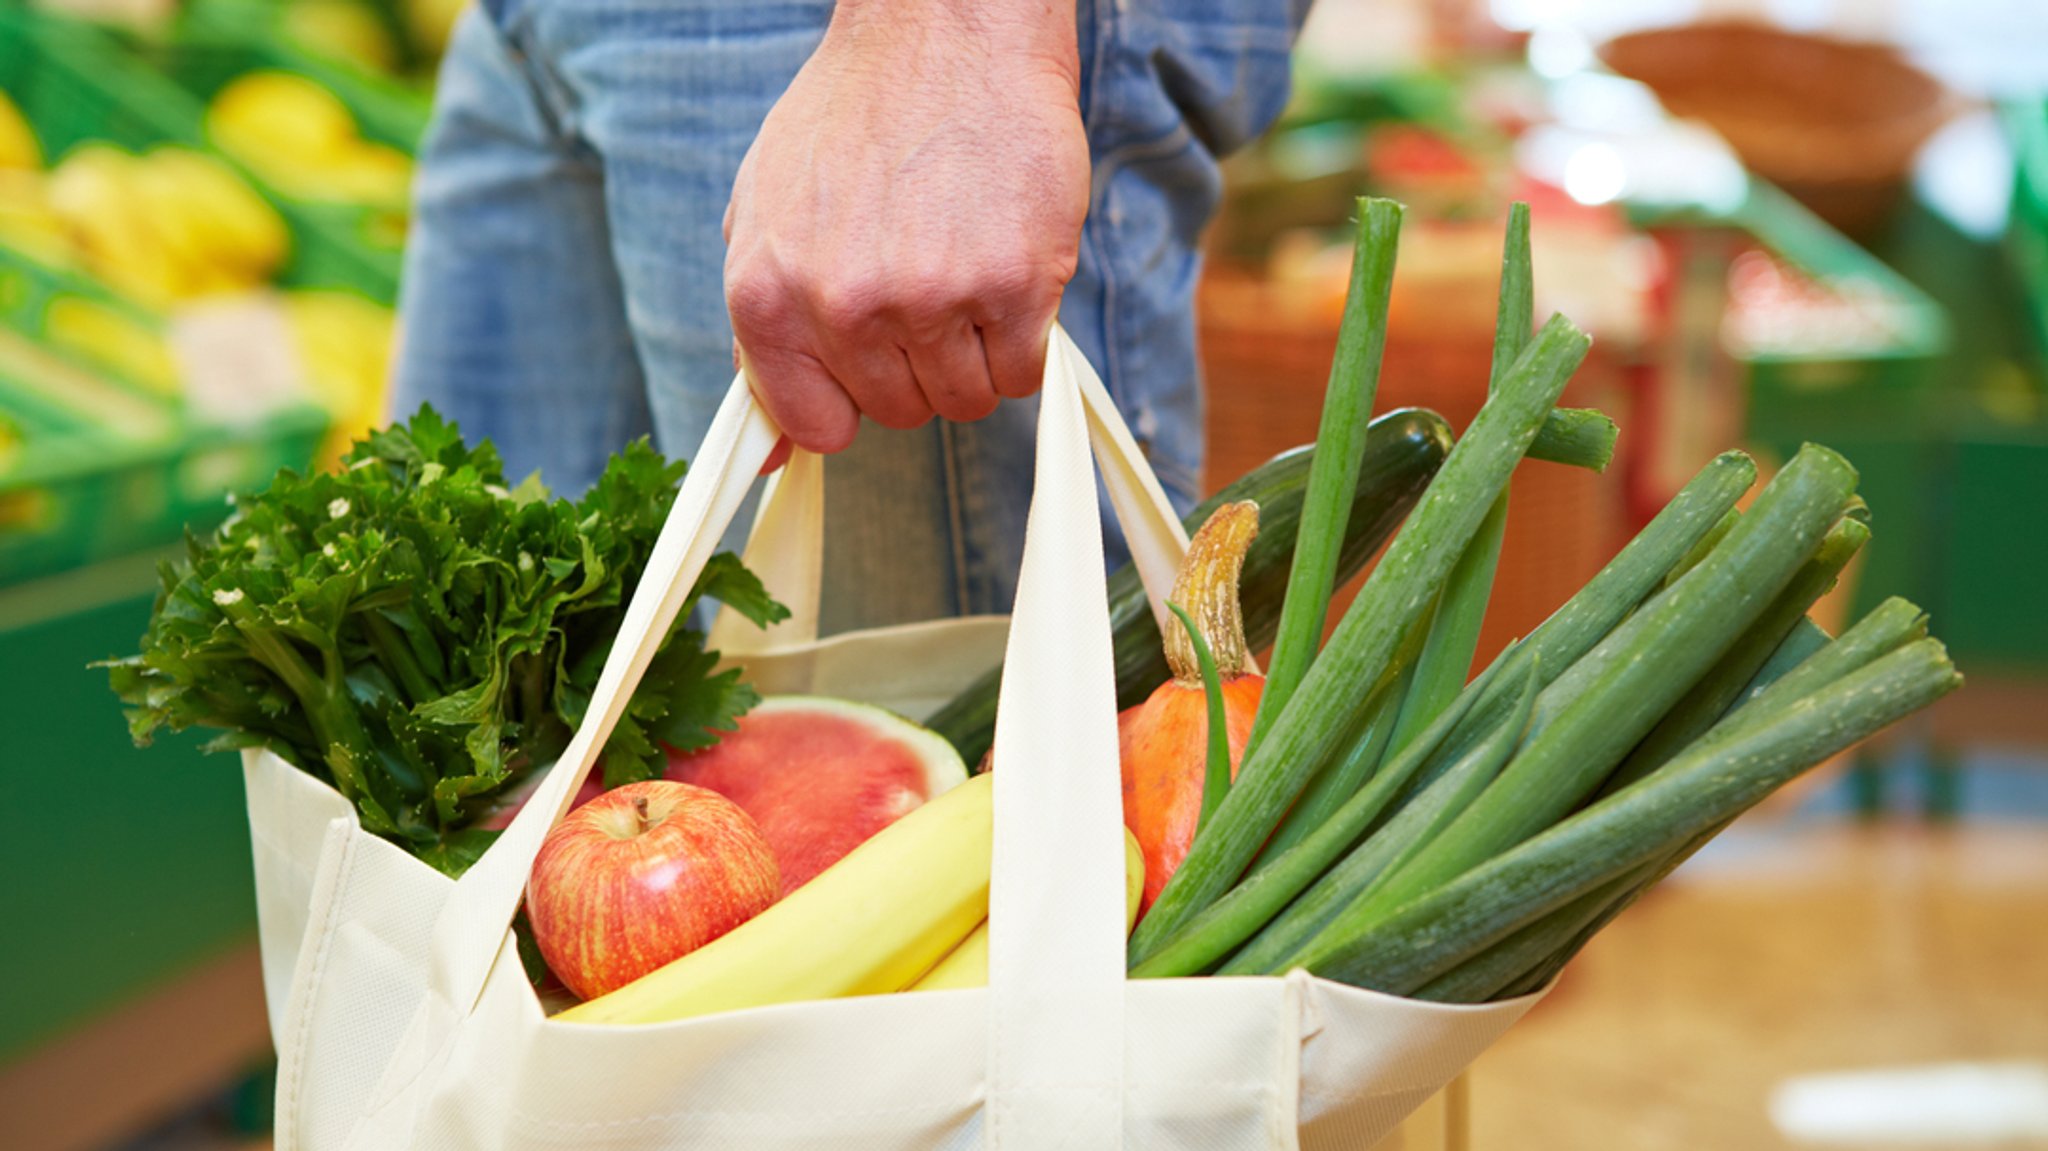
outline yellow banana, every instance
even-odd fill
[[[553,1017],[564,1022],[611,1024],[652,1023],[784,1002],[891,992],[903,989],[950,951],[986,916],[992,834],[992,779],[987,774],[969,779],[902,817],[796,891],[726,935],[618,989]]]
[[[985,921],[908,990],[919,991],[986,986],[988,977],[988,927]],[[1134,925],[1144,884],[1145,873],[1142,852],[1134,835],[1126,827],[1126,934]]]

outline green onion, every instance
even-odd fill
[[[1558,953],[1612,919],[1608,912],[1628,895],[1649,885],[1662,869],[1657,862],[1637,866],[1512,933],[1456,967],[1417,988],[1409,997],[1423,1001],[1449,1003],[1484,1003],[1494,999],[1506,988],[1517,985],[1523,977],[1553,960]]]
[[[1136,930],[1131,954],[1146,956],[1237,881],[1320,764],[1329,758],[1348,728],[1349,707],[1393,678],[1389,660],[1467,545],[1590,344],[1586,336],[1563,317],[1554,317],[1515,363],[1502,387],[1481,409],[1347,611],[1328,644],[1263,739],[1247,750],[1230,793]],[[1302,547],[1312,538],[1304,528]]]
[[[1390,751],[1398,752],[1412,737],[1430,723],[1465,686],[1494,583],[1508,511],[1508,493],[1504,488],[1447,579],[1389,744]],[[1519,201],[1511,206],[1504,245],[1488,391],[1497,392],[1513,361],[1528,344],[1533,324],[1533,281],[1528,205]]]
[[[1870,537],[1870,529],[1858,520],[1843,518],[1827,533],[1819,548],[1760,617],[1630,753],[1603,786],[1602,794],[1609,794],[1652,772],[1720,720],[1815,602],[1833,588],[1840,573]]]
[[[1713,550],[1741,518],[1741,509],[1731,507],[1709,532],[1694,545],[1669,572],[1660,588],[1667,587],[1693,568]]]
[[[1166,606],[1180,621],[1186,631],[1200,670],[1206,703],[1208,736],[1203,793],[1197,820],[1197,830],[1208,821],[1230,786],[1230,757],[1226,716],[1218,669],[1211,649],[1188,612],[1178,604],[1169,602]]]
[[[1499,772],[1527,730],[1538,679],[1532,657],[1518,663],[1517,672],[1524,681],[1516,712],[1442,773],[1280,915],[1221,970],[1229,975],[1285,972],[1293,955],[1335,918],[1372,891],[1462,811]]]
[[[1539,661],[1546,686],[1559,678],[1602,641],[1663,582],[1676,564],[1721,522],[1756,479],[1755,463],[1741,452],[1727,452],[1707,463],[1614,558],[1522,642]],[[1505,688],[1497,687],[1473,707],[1465,724],[1450,738],[1451,755],[1456,756],[1496,726],[1512,700]]]
[[[1586,469],[1602,473],[1611,461],[1618,436],[1618,429],[1613,420],[1604,413],[1593,409],[1557,408],[1546,419],[1526,454],[1526,458]]]
[[[1661,771],[1399,907],[1392,915],[1358,930],[1340,920],[1320,934],[1300,960],[1314,974],[1396,994],[1410,994],[1516,930],[1741,812],[1805,769],[1954,689],[1961,682],[1939,641],[1922,638],[1809,695],[1778,700],[1724,736],[1703,739]]]
[[[1285,706],[1315,658],[1332,592],[1340,545],[1362,459],[1366,426],[1376,392],[1402,212],[1401,205],[1386,199],[1360,198],[1350,283],[1324,403],[1295,552],[1276,639],[1246,753],[1247,760]]]
[[[1316,772],[1269,840],[1262,847],[1251,869],[1253,874],[1271,864],[1318,829],[1379,770],[1415,672],[1415,663],[1408,648],[1419,648],[1427,629],[1418,628],[1411,644],[1405,644],[1395,658],[1403,665],[1398,678],[1366,702],[1343,744],[1337,759]]]
[[[1773,698],[1794,699],[1809,688],[1816,689],[1854,672],[1878,658],[1925,636],[1926,616],[1906,600],[1891,597],[1832,644],[1821,629],[1802,618],[1742,693],[1742,701],[1730,714],[1769,693],[1797,667],[1802,673]],[[1732,823],[1732,816],[1706,830],[1626,884],[1595,917],[1565,937],[1548,956],[1530,966],[1522,978],[1502,985],[1497,993],[1506,996],[1533,992],[1549,982],[1596,933]],[[1826,650],[1826,659],[1813,658]]]
[[[1576,807],[1761,614],[1837,522],[1854,493],[1856,472],[1842,456],[1809,444],[1767,485],[1751,510],[1701,563],[1619,627],[1545,691],[1538,705],[1537,729],[1515,761],[1459,819],[1369,899],[1347,911],[1342,930],[1351,934],[1543,829]]]

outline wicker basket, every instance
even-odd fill
[[[1897,206],[1916,153],[1932,133],[1962,108],[1962,100],[1886,46],[1798,34],[1749,21],[1716,21],[1638,32],[1611,39],[1600,50],[1601,59],[1616,72],[1648,85],[1673,115],[1702,120],[1723,136],[1751,171],[1783,187],[1843,232],[1865,236],[1883,224]]]

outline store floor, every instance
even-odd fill
[[[1473,1148],[1483,1151],[1745,1151],[1797,1147],[2048,1148],[2048,823],[1978,821],[1942,828],[1896,822],[1869,824],[1800,818],[1777,824],[1742,824],[1597,938],[1543,1003],[1480,1061],[1473,1072]],[[1806,1077],[1886,1070],[1908,1074],[1876,1081],[1815,1081]],[[1835,1138],[1798,1141],[1786,1128]],[[1860,1130],[1880,1114],[1884,1131]]]

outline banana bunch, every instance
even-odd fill
[[[320,457],[322,462],[337,460],[350,443],[381,423],[396,320],[390,308],[348,292],[300,290],[284,293],[283,305],[293,341],[312,400],[330,413],[334,419]]]
[[[146,306],[162,309],[182,301],[250,289],[269,280],[285,260],[290,244],[287,225],[259,195],[222,163],[195,150],[163,145],[138,156],[101,141],[77,146],[31,190],[19,193],[24,207],[13,212],[4,238],[32,237],[26,249],[42,255],[54,233],[68,240],[69,258],[60,252],[52,262],[79,266]],[[33,246],[36,236],[46,241],[42,250]]]
[[[605,1024],[652,1023],[784,1002],[893,992],[907,988],[970,935],[987,916],[992,836],[992,777],[984,773],[950,789],[892,823],[803,886],[725,935],[618,989],[554,1016],[560,1021]]]
[[[331,201],[400,210],[407,204],[413,161],[399,150],[363,139],[352,114],[333,93],[309,79],[284,72],[255,70],[236,79],[217,92],[206,113],[206,130],[214,143],[292,199]]]

